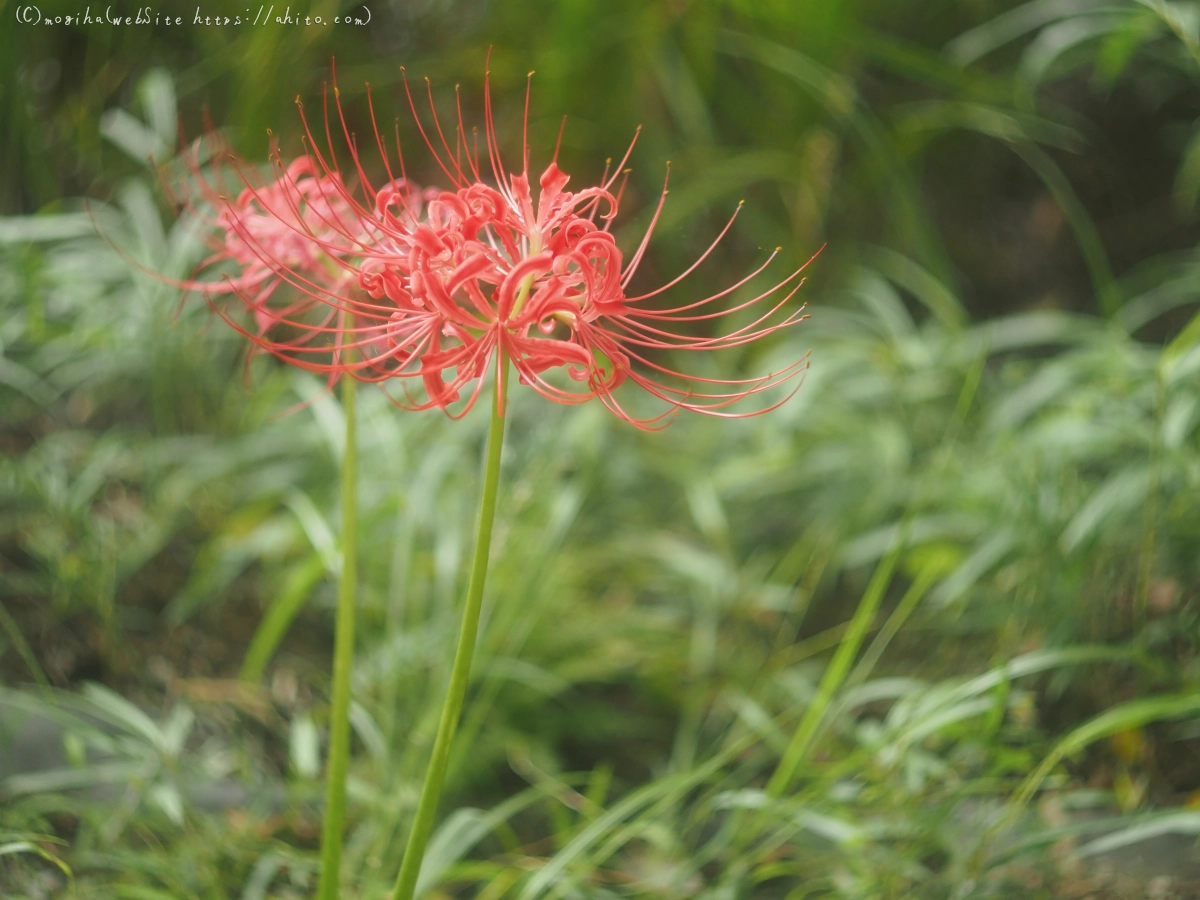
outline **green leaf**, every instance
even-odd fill
[[[1032,94],[1046,77],[1060,57],[1079,45],[1117,32],[1126,21],[1127,14],[1099,14],[1076,17],[1058,22],[1043,29],[1024,51],[1018,70],[1018,77]]]
[[[515,815],[528,807],[543,795],[536,788],[519,793],[491,810],[486,811],[468,807],[459,809],[450,814],[432,835],[426,849],[414,894],[415,898],[421,898],[437,885],[450,867],[465,855],[481,840]]]
[[[1159,359],[1159,371],[1169,384],[1178,377],[1177,369],[1186,371],[1189,367],[1184,365],[1188,360],[1192,351],[1200,345],[1200,312],[1197,312],[1188,323],[1164,348]]]
[[[1159,16],[1148,10],[1141,10],[1142,15],[1132,14],[1126,15],[1121,25],[1112,31],[1104,40],[1096,56],[1096,69],[1106,85],[1110,86],[1118,80],[1141,47],[1158,37],[1162,32],[1164,24]]]
[[[1135,2],[1155,12],[1171,30],[1189,49],[1194,50],[1200,42],[1200,9],[1195,2],[1182,2],[1170,0],[1135,0]]]
[[[1184,214],[1189,214],[1194,211],[1200,191],[1200,128],[1193,132],[1184,151],[1177,170],[1173,191],[1173,199],[1177,209]]]
[[[112,723],[120,726],[130,733],[139,735],[154,747],[159,748],[164,745],[164,736],[162,731],[144,712],[124,698],[106,687],[93,683],[84,685],[83,696]]]
[[[1064,553],[1070,553],[1074,551],[1106,522],[1120,521],[1145,502],[1150,481],[1150,470],[1145,464],[1137,464],[1111,475],[1092,495],[1074,516],[1060,538],[1060,545]]]
[[[970,554],[943,582],[930,598],[939,606],[948,606],[959,599],[985,574],[1007,555],[1016,543],[1016,536],[1009,530],[1005,529],[990,535],[980,541]]]
[[[170,150],[177,138],[177,121],[176,98],[173,80],[169,70],[162,68],[155,68],[146,73],[139,84],[138,93],[149,123],[164,149],[156,156],[156,161],[161,161],[171,155]]]
[[[1080,751],[1096,741],[1120,732],[1143,727],[1152,722],[1200,713],[1200,691],[1137,699],[1112,707],[1076,729],[1060,741],[1034,772],[1030,774],[1010,802],[1010,815],[1027,803],[1053,769],[1064,758]]]
[[[946,45],[945,52],[950,58],[964,67],[999,48],[1060,19],[1085,13],[1104,4],[1105,0],[1036,0],[994,18],[982,25],[963,33]]]
[[[163,782],[153,786],[148,795],[149,799],[164,812],[172,823],[178,826],[182,826],[184,822],[183,800],[177,787],[169,783]]]
[[[293,770],[303,779],[314,779],[320,774],[320,736],[311,715],[304,713],[293,718],[290,729],[289,748],[289,755]]]
[[[69,213],[71,214],[27,216],[0,217],[0,244],[13,244],[58,241],[95,234],[95,226],[90,216],[85,213]]]
[[[254,683],[260,681],[267,665],[296,617],[303,608],[315,587],[327,576],[327,565],[320,555],[314,554],[292,569],[283,587],[271,602],[266,614],[256,629],[244,657],[239,677],[243,682]]]
[[[1200,835],[1200,812],[1173,810],[1158,815],[1148,820],[1122,828],[1082,845],[1076,852],[1076,856],[1083,858],[1109,852],[1159,836],[1169,834]]]
[[[163,137],[123,109],[111,109],[104,113],[99,122],[100,133],[134,159],[144,164],[162,160],[169,154],[169,144],[164,143]]]
[[[928,309],[941,324],[952,331],[960,330],[967,324],[968,316],[958,297],[927,270],[906,256],[884,247],[868,248],[867,257],[871,265],[895,283],[908,291]]]
[[[6,842],[0,845],[0,856],[19,854],[30,854],[35,855],[55,866],[69,878],[74,878],[71,869],[63,860],[36,844],[26,840]],[[60,842],[56,839],[38,835],[38,840]]]

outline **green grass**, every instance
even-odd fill
[[[682,415],[662,434],[640,435],[595,406],[560,409],[514,386],[480,643],[418,896],[501,898],[949,898],[1055,896],[1063,839],[1083,858],[1151,835],[1197,833],[1195,739],[1200,460],[1200,318],[1195,318],[1196,44],[1182,5],[947,7],[793,4],[753,9],[730,3],[697,7],[561,4],[536,21],[509,5],[470,25],[431,10],[375,41],[415,40],[408,63],[474,104],[488,42],[509,148],[525,72],[535,67],[533,137],[541,149],[570,113],[563,165],[587,173],[644,121],[631,197],[653,196],[668,157],[674,183],[647,277],[675,271],[744,195],[745,211],[711,273],[735,272],[761,243],[799,262],[827,240],[804,294],[813,318],[775,344],[713,363],[711,375],[763,370],[812,349],[812,367],[799,394],[774,414],[735,423]],[[5,716],[53,718],[67,735],[42,773],[0,774],[0,885],[15,897],[256,898],[310,897],[316,888],[334,603],[342,408],[321,383],[255,356],[208,310],[138,269],[186,278],[205,249],[167,210],[142,150],[168,155],[176,106],[193,134],[204,102],[254,159],[266,124],[293,141],[292,96],[315,100],[332,49],[351,116],[361,117],[364,79],[383,94],[395,86],[394,60],[362,37],[265,31],[181,35],[168,69],[140,70],[148,45],[135,33],[95,36],[40,102],[31,65],[62,50],[70,31],[38,33],[8,67],[3,154],[30,162],[26,184],[5,183],[0,245],[0,651]],[[485,409],[459,421],[399,411],[376,390],[359,391],[359,603],[342,896],[381,899],[395,881],[449,678],[488,423]],[[1105,108],[1135,111],[1148,140],[1130,157]],[[215,808],[216,783],[244,790],[232,811]],[[1143,165],[1170,156],[1171,176],[1139,181]],[[261,67],[275,53],[301,60],[289,73]]]

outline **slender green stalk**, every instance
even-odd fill
[[[49,681],[35,654],[21,631],[20,627],[1,602],[0,605],[0,623],[7,633],[12,645],[17,651],[26,665],[30,674],[43,690],[49,690],[51,686]]]
[[[472,567],[459,638],[447,692],[425,780],[393,894],[391,900],[413,900],[425,849],[431,833],[446,772],[452,743],[463,707],[476,640],[488,564],[498,488],[508,378],[508,359],[501,350],[497,371],[497,384],[487,446],[483,490]]]
[[[331,705],[329,750],[326,777],[326,797],[321,846],[321,868],[318,895],[319,900],[337,900],[340,889],[339,876],[345,808],[345,787],[349,753],[349,716],[351,677],[353,665],[355,616],[357,513],[356,381],[345,375],[342,379],[341,395],[345,426],[341,481],[341,564],[338,593]]]
[[[1156,384],[1151,445],[1149,455],[1149,479],[1143,511],[1142,538],[1139,553],[1139,565],[1133,607],[1134,628],[1139,631],[1146,625],[1149,597],[1155,559],[1156,531],[1162,475],[1163,437],[1163,422],[1166,408],[1168,387],[1161,367],[1156,373]]]
[[[790,786],[800,765],[811,746],[838,689],[842,684],[870,626],[874,621],[900,555],[907,545],[906,529],[902,529],[889,551],[878,564],[850,624],[820,682],[816,696],[807,709],[766,789],[769,796],[780,797]]]
[[[856,687],[867,679],[875,667],[887,646],[922,600],[938,577],[945,573],[938,560],[932,560],[923,566],[859,662],[847,678],[845,684],[846,689]]]
[[[835,695],[843,685],[867,632],[875,619],[900,557],[907,547],[909,527],[934,477],[945,466],[978,388],[987,356],[985,349],[978,357],[967,374],[952,417],[932,466],[921,480],[916,495],[906,509],[891,546],[879,562],[839,645],[818,686],[816,695],[803,716],[766,788],[767,795],[780,797],[791,787],[799,768],[818,736]],[[905,599],[915,604],[931,584],[932,570],[920,575]]]

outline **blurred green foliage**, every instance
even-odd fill
[[[760,243],[799,263],[826,241],[805,293],[813,318],[793,335],[715,365],[730,373],[813,352],[804,388],[776,413],[740,422],[681,417],[659,435],[636,434],[596,407],[558,409],[526,394],[515,398],[482,639],[441,822],[421,884],[428,898],[1053,897],[1072,877],[1063,848],[1085,860],[1153,835],[1200,832],[1196,738],[1200,339],[1195,204],[1200,177],[1200,4],[1185,2],[502,4],[433,0],[373,6],[368,28],[0,28],[0,390],[0,669],[15,688],[0,696],[4,736],[52,735],[34,770],[19,770],[16,742],[0,743],[0,884],[15,897],[306,897],[314,875],[336,550],[340,407],[321,383],[246,352],[234,332],[150,273],[183,279],[205,253],[201,236],[173,217],[157,181],[180,131],[194,137],[209,117],[251,161],[263,158],[270,126],[289,152],[300,150],[296,94],[317,111],[331,56],[355,133],[368,134],[363,83],[370,81],[383,123],[406,115],[398,64],[446,110],[461,82],[465,109],[478,111],[488,46],[503,149],[516,153],[526,72],[533,68],[532,165],[546,158],[565,112],[564,167],[585,184],[642,124],[623,242],[633,241],[670,158],[673,187],[645,278],[663,280],[704,247],[742,196],[748,203],[707,277],[741,272]],[[485,421],[399,413],[379,392],[361,402],[361,614],[345,897],[381,898],[390,885],[436,723],[464,580]],[[327,17],[357,10],[326,2],[307,11]],[[417,152],[417,177],[437,181]]]

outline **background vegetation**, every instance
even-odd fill
[[[234,332],[142,270],[184,277],[204,252],[198,236],[177,223],[160,184],[179,139],[215,123],[250,160],[263,158],[269,126],[288,152],[300,152],[296,95],[316,110],[332,56],[354,130],[366,135],[365,90],[407,122],[398,64],[449,104],[456,83],[477,120],[489,46],[503,147],[517,147],[525,74],[533,68],[532,164],[545,161],[565,112],[564,168],[587,184],[641,123],[624,242],[644,224],[669,158],[673,189],[643,277],[660,282],[697,254],[743,196],[746,209],[707,278],[730,280],[769,245],[797,264],[825,244],[804,293],[813,318],[775,343],[714,364],[733,374],[813,351],[802,391],[775,414],[736,423],[681,415],[663,434],[640,435],[594,406],[566,410],[527,395],[515,398],[480,656],[422,889],[428,898],[903,898],[1194,896],[1191,838],[1199,831],[1200,334],[1196,199],[1200,194],[1200,5],[1189,0],[887,2],[396,2],[369,4],[369,26],[24,26],[0,3],[0,471],[0,790],[0,883],[7,897],[302,898],[313,890],[333,605],[340,407],[319,383],[246,351]],[[486,415],[403,414],[370,390],[361,399],[361,631],[344,897],[382,898],[391,884],[436,722],[463,585]],[[314,2],[307,15],[366,15],[366,8]],[[1092,875],[1101,858],[1135,880]]]

